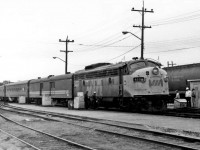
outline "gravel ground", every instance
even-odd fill
[[[147,128],[155,130],[181,135],[195,136],[200,137],[200,119],[186,118],[179,117],[165,116],[154,115],[144,114],[132,113],[108,111],[94,110],[96,111],[90,110],[69,110],[65,107],[45,107],[33,105],[21,104],[12,103],[9,105],[11,105],[28,109],[39,110],[61,113],[65,114],[81,116],[85,116],[95,118],[112,120],[116,121],[120,121],[135,124],[140,124],[146,127]]]
[[[0,131],[0,150],[32,150],[32,148],[23,143],[12,137]],[[5,120],[1,118],[0,117],[0,122],[2,125],[4,121],[5,124]]]
[[[128,150],[136,150],[140,149],[144,150],[167,149],[172,149],[166,147],[155,145],[151,143],[141,141],[137,140],[133,140],[126,138],[124,138],[117,136],[105,134],[100,133],[90,129],[82,128],[79,127],[66,124],[60,122],[46,121],[39,118],[32,117],[24,115],[20,115],[11,113],[5,113],[3,114],[14,120],[20,122],[24,125],[27,125],[32,127],[52,134],[58,136],[86,145],[93,147],[93,148],[111,150],[119,149]],[[8,125],[5,120],[1,119],[0,122],[0,128],[5,128],[14,130],[16,125]],[[21,134],[17,135],[21,137],[24,136],[28,136],[21,133]]]

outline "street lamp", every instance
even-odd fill
[[[53,59],[57,59],[56,58],[61,60],[62,61],[66,63],[67,62],[62,59],[58,57],[53,57]]]
[[[124,35],[130,33],[131,34],[140,40],[142,39],[140,38],[131,32],[127,31],[122,31],[122,32]]]
[[[133,32],[126,31],[122,31],[122,35],[123,33],[124,35],[129,33],[134,36],[140,40],[141,40],[141,59],[144,59],[143,54],[143,46],[144,42],[143,44],[143,39],[138,37],[138,36],[132,33]]]

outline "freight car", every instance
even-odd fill
[[[155,110],[162,110],[166,109],[167,103],[168,93],[169,95],[168,86],[168,79],[166,71],[160,68],[161,64],[155,61],[146,59],[137,59],[119,63],[118,64],[100,63],[88,66],[83,70],[78,71],[73,74],[69,74],[56,76],[50,76],[46,78],[42,78],[30,80],[18,83],[18,82],[10,84],[0,87],[0,95],[1,97],[5,96],[13,99],[17,99],[21,96],[25,96],[27,103],[34,102],[41,105],[42,98],[44,95],[48,96],[52,98],[54,103],[61,102],[67,104],[67,100],[72,100],[76,97],[79,92],[85,93],[88,92],[88,97],[92,103],[94,100],[94,93],[96,93],[96,103],[95,103],[97,107],[103,106],[104,107],[119,107],[123,109],[140,110],[154,111]],[[10,91],[10,86],[15,87]],[[1,92],[1,88],[2,90],[6,89],[5,92]],[[91,107],[94,108],[93,102]]]
[[[185,94],[186,87],[189,87],[189,83],[188,80],[200,79],[200,63],[196,63],[194,64],[181,65],[177,66],[169,67],[162,68],[167,72],[169,79],[169,91],[171,98],[172,101],[175,96],[175,90],[179,90],[181,97],[184,98],[184,94]]]

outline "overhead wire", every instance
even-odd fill
[[[97,45],[93,44],[87,44],[89,45],[85,44],[78,44],[79,46],[83,46],[94,47],[89,49],[83,49],[75,52],[91,51],[96,50],[98,50],[102,48],[109,47],[133,47],[131,46],[118,46],[114,45],[114,46],[112,45],[115,44],[125,40],[126,39],[131,37],[133,35],[129,35],[123,38],[117,39],[115,41],[111,40],[108,41],[102,44]],[[137,32],[141,30],[139,30],[134,33],[134,34],[139,33]],[[121,38],[121,35],[120,36]]]
[[[130,37],[132,35],[126,36],[128,37],[117,39],[122,36],[118,34],[119,33],[112,35],[103,40],[100,41],[93,44],[76,44],[79,46],[91,47],[92,48],[87,48],[80,50],[79,50],[75,52],[88,51],[99,50],[99,49],[107,47],[128,47],[130,46],[125,46],[113,45],[120,42]],[[153,25],[151,26],[156,26],[169,24],[183,22],[192,20],[200,18],[200,14],[193,14],[199,12],[200,10],[192,12],[191,12],[173,17],[161,20],[159,20],[152,22]],[[157,43],[155,42],[144,43],[151,47],[156,47],[163,46],[163,42],[165,46],[173,46],[173,44],[175,41],[158,41]],[[180,48],[171,50],[152,52],[147,52],[150,53],[169,52],[172,51],[183,50],[193,48],[197,48],[195,47],[187,47],[183,48]],[[126,54],[127,53],[140,46],[139,44],[138,46],[120,55],[109,60],[110,61]],[[176,46],[178,42],[179,43],[179,46],[184,45],[185,45],[185,41],[184,40],[182,40],[176,41]],[[190,39],[190,44],[195,43],[194,39]],[[199,41],[196,38],[197,42]]]
[[[120,54],[120,55],[106,61],[108,61],[108,62],[120,57],[126,54],[139,47],[141,44],[140,44],[136,46],[122,54]]]
[[[146,54],[149,53],[158,53],[167,52],[176,51],[180,51],[189,49],[196,48],[200,47],[200,46],[195,46],[193,47],[188,47],[175,49],[169,50],[160,51],[152,52],[145,52]]]
[[[159,48],[159,47],[163,48],[163,47],[165,48],[173,46],[174,47],[179,47],[189,45],[187,46],[192,45],[199,45],[200,43],[200,37],[196,36],[191,36],[193,37],[186,37],[177,39],[167,40],[159,41],[147,42],[145,43],[146,47],[151,48]]]
[[[199,15],[200,10],[196,10],[198,11],[189,12],[181,15],[176,15],[178,16],[168,18],[155,21],[149,22],[153,25],[151,26],[157,26],[170,24],[179,23],[192,20],[199,19],[200,17],[200,13]],[[196,13],[198,14],[193,14]]]
[[[200,10],[196,10],[198,11],[195,11],[183,14],[173,17],[165,19],[152,22],[153,24],[153,26],[169,24],[174,23],[182,22],[196,19],[200,18],[200,14],[193,14],[199,12],[200,12]],[[96,48],[88,49],[83,50],[85,51],[90,51],[95,50],[106,47],[130,47],[128,46],[118,46],[120,45],[116,46],[112,44],[115,44],[121,41],[126,39],[127,38],[120,39],[111,43],[109,43],[113,40],[112,39],[108,40],[109,41],[104,40],[100,42],[98,42],[94,44],[77,44],[80,46],[94,47]],[[185,46],[185,44],[184,40],[182,44],[184,44]],[[179,43],[181,46],[181,41]],[[166,42],[165,41],[165,45],[167,45]],[[158,45],[160,44],[156,43],[158,47]],[[168,46],[170,46],[170,42],[168,45]],[[156,47],[155,45],[152,47]],[[103,44],[98,44],[101,43]],[[109,39],[108,37],[107,39]],[[192,42],[191,43],[192,45]],[[149,44],[150,46],[150,43]]]
[[[125,17],[122,19],[118,17],[117,18],[117,13],[116,16],[114,20],[110,20],[109,23],[105,24],[104,22],[100,24],[96,25],[99,27],[97,29],[95,26],[95,30],[90,30],[90,32],[87,31],[87,34],[82,35],[78,34],[78,38],[77,36],[76,39],[83,39],[84,37],[88,37],[88,35],[93,34],[93,35],[98,33],[99,32],[105,31],[106,27],[107,28],[113,27],[113,24],[118,24],[119,22],[121,23],[126,23],[124,22],[130,19],[127,17]],[[122,15],[128,12],[126,11],[128,10],[124,10],[124,11],[120,13]],[[99,42],[93,44],[97,44],[102,41],[98,41]],[[102,42],[103,41],[107,39],[103,39]],[[124,24],[125,27],[126,24]]]
[[[129,46],[110,46],[116,43],[118,43],[130,37],[131,36],[127,36],[127,37],[121,39],[113,42],[106,45],[89,45],[79,44],[79,46],[91,46],[96,48],[81,50],[82,51],[77,51],[75,52],[80,52],[91,51],[98,50],[102,48],[109,47],[131,47]]]

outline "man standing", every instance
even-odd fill
[[[88,109],[89,107],[89,102],[88,91],[86,91],[84,97],[85,105],[85,109]]]
[[[177,89],[176,92],[175,90],[176,95],[174,99],[180,99],[180,95]]]
[[[185,97],[187,101],[187,107],[191,107],[191,92],[187,86],[186,88]]]
[[[192,90],[191,97],[191,101],[192,107],[196,107],[195,101],[196,95],[194,87]]]
[[[97,107],[97,98],[95,90],[92,97],[92,100],[91,105],[93,109],[96,109]]]

